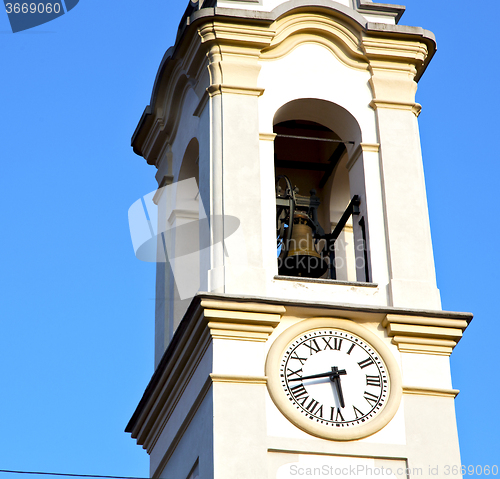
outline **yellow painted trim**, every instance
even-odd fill
[[[361,32],[343,20],[340,16],[335,16],[331,11],[327,14],[319,12],[301,12],[287,15],[275,22],[276,34],[272,40],[270,46],[263,50],[260,60],[265,61],[272,61],[277,60],[287,55],[300,46],[306,44],[314,44],[328,49],[337,58],[348,67],[360,70],[368,70],[368,62],[360,46],[361,42]]]
[[[360,145],[363,152],[369,152],[378,153],[380,149],[380,144],[378,143],[361,143]]]
[[[270,326],[264,326],[245,324],[241,324],[226,322],[209,322],[208,325],[212,338],[223,339],[240,340],[265,342],[269,336],[273,331],[274,328]]]
[[[277,135],[276,133],[259,133],[259,140],[266,141],[274,141]]]
[[[205,309],[203,313],[205,318],[218,321],[234,323],[239,323],[245,325],[269,326],[274,327],[278,325],[280,320],[280,315],[276,314],[244,311],[216,310],[217,309]]]
[[[417,337],[394,336],[391,343],[396,344],[400,352],[443,355],[450,356],[457,343],[455,341],[443,339],[436,339]]]
[[[391,323],[386,325],[389,336],[403,335],[413,337],[419,337],[423,338],[428,337],[434,339],[448,339],[453,340],[461,338],[463,330],[454,328],[438,327],[410,324]]]
[[[454,398],[458,395],[460,391],[456,389],[432,388],[416,386],[403,386],[403,394],[414,395],[423,395],[430,396],[445,397]]]
[[[207,88],[207,91],[210,97],[212,97],[224,93],[239,94],[259,97],[264,93],[264,89],[255,87],[248,87],[233,85],[215,84]]]
[[[244,302],[226,301],[207,299],[202,299],[200,303],[201,307],[208,310],[220,310],[244,312],[278,314],[282,315],[286,312],[286,308],[284,306],[253,302]]]
[[[399,351],[410,353],[432,354],[449,356],[460,339],[468,323],[464,320],[435,317],[407,316],[408,315],[387,314],[381,325],[386,328],[388,335],[392,337],[392,343],[398,346]]]
[[[223,374],[211,373],[210,377],[213,383],[219,382],[226,383],[234,383],[257,384],[267,384],[267,376],[253,376],[235,375]]]
[[[208,324],[212,338],[265,342],[274,329],[279,323],[281,319],[281,315],[285,312],[285,308],[280,306],[252,303],[235,303],[220,301],[203,300],[200,305],[204,308],[203,315]]]
[[[381,325],[385,327],[389,324],[394,323],[416,325],[434,326],[448,328],[459,328],[464,331],[468,324],[466,320],[462,320],[434,317],[430,317],[408,316],[392,314],[387,314]]]
[[[370,153],[378,153],[380,149],[380,144],[376,143],[360,143],[350,157],[346,165],[346,169],[347,168],[349,172],[353,166],[357,161],[361,155],[361,154],[365,152]]]
[[[371,101],[369,105],[375,110],[380,109],[394,109],[401,110],[410,111],[418,117],[421,111],[421,105],[417,103],[407,102],[400,102],[388,100],[380,100],[376,99]]]

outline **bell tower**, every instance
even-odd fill
[[[181,21],[175,45],[168,49],[160,65],[151,97],[131,140],[134,151],[157,169],[158,188],[147,208],[154,210],[156,262],[155,373],[126,429],[150,455],[152,478],[286,478],[298,475],[356,470],[361,477],[448,477],[461,462],[453,401],[458,391],[452,387],[449,357],[471,318],[471,314],[443,311],[436,282],[418,127],[419,104],[414,101],[418,83],[437,47],[432,32],[398,24],[405,7],[362,0],[200,0],[189,3]],[[145,249],[134,243],[138,257]]]

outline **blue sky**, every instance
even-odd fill
[[[29,470],[136,476],[148,476],[148,455],[123,431],[153,371],[154,266],[135,259],[128,231],[127,210],[132,203],[155,188],[154,169],[131,151],[130,138],[144,108],[148,104],[155,75],[164,52],[174,41],[177,26],[187,1],[82,0],[71,12],[51,22],[22,33],[11,34],[6,13],[0,12],[0,127],[2,256],[0,280],[0,469]],[[494,144],[498,136],[498,63],[494,55],[500,8],[494,1],[478,5],[463,1],[407,0],[407,10],[400,23],[424,27],[436,33],[439,50],[419,84],[417,100],[424,106],[419,120],[438,281],[445,310],[472,311],[476,316],[451,358],[454,387],[462,390],[456,401],[462,460],[465,465],[499,464],[499,399],[497,317],[495,307],[499,265],[497,247],[499,232],[495,196],[499,188],[499,155]]]

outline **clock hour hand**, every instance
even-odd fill
[[[335,385],[337,392],[341,408],[345,408],[345,403],[342,391],[341,384],[340,375],[342,375],[346,374],[346,370],[338,370],[338,367],[332,367],[332,372],[330,378],[330,379]]]

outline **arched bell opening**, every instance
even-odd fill
[[[278,275],[353,281],[366,281],[368,277],[359,275],[360,268],[356,267],[360,256],[362,261],[367,261],[367,246],[360,214],[360,202],[364,192],[353,193],[348,170],[349,154],[360,137],[356,122],[351,122],[351,128],[337,127],[342,121],[342,108],[325,102],[311,99],[291,102],[280,109],[275,116],[274,132],[276,136],[274,143],[274,157],[276,196],[276,226]],[[314,109],[314,103],[322,108]]]

